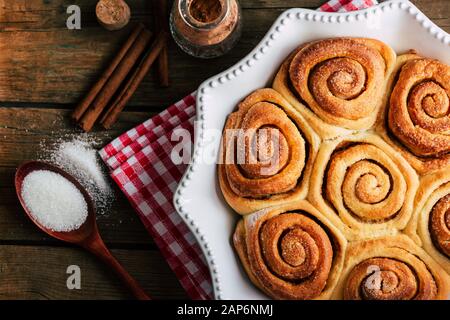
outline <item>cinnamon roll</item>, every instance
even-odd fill
[[[449,104],[450,90],[450,67],[436,60],[423,58],[415,54],[407,54],[399,57],[392,79],[392,91],[383,126],[377,130],[391,143],[396,147],[419,173],[424,174],[450,164],[450,108]]]
[[[441,267],[408,237],[400,235],[350,243],[346,255],[346,259],[339,282],[333,295],[333,299],[360,300],[446,300],[450,292],[450,278]]]
[[[237,111],[230,114],[226,122],[222,138],[221,160],[218,166],[219,183],[224,197],[230,206],[240,214],[247,214],[266,207],[304,198],[307,192],[310,172],[319,144],[319,139],[302,117],[282,96],[272,89],[260,89],[249,95],[245,100],[240,103]]]
[[[341,271],[346,247],[346,241],[342,234],[324,217],[306,201],[300,201],[291,204],[263,210],[244,217],[238,224],[233,239],[236,250],[246,271],[253,283],[269,296],[275,299],[329,299]]]
[[[380,107],[385,105],[387,83],[395,62],[396,53],[388,46],[378,40],[361,38],[334,38],[304,44],[294,51],[282,65],[273,83],[273,88],[282,94],[305,118],[319,134],[323,138],[331,138],[349,133],[353,130],[369,129],[375,123]]]
[[[364,238],[370,238],[382,235],[395,234],[405,228],[412,215],[414,196],[418,186],[418,178],[414,170],[401,156],[379,137],[368,133],[362,133],[324,142],[319,150],[313,170],[309,198],[311,202],[344,232],[348,239],[353,240]]]
[[[422,245],[427,252],[450,274],[450,172],[449,168],[444,168],[432,174],[425,176],[421,181],[415,201],[415,212],[413,217],[406,230],[408,235]]]

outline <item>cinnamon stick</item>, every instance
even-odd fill
[[[159,83],[161,87],[168,87],[169,85],[169,75],[168,56],[168,52],[167,41],[166,39],[166,44],[162,49],[160,54],[158,57],[158,71]]]
[[[169,87],[169,75],[168,56],[168,52],[167,39],[166,42],[159,56],[158,55],[157,67],[158,75],[160,86],[165,87]],[[157,30],[168,32],[168,9],[167,0],[158,0],[156,6],[156,19],[155,19]]]
[[[71,116],[75,122],[79,121],[89,106],[94,100],[109,78],[123,58],[135,41],[141,31],[143,30],[144,26],[142,23],[139,23],[133,30],[128,38],[117,54],[103,73],[100,78],[90,90],[85,97],[77,106],[73,112]]]
[[[151,38],[151,32],[144,28],[139,34],[136,40],[123,58],[93,102],[84,114],[78,124],[84,131],[89,132],[100,115],[120,86],[146,48]]]
[[[108,130],[117,120],[119,115],[134,93],[156,59],[160,54],[167,40],[167,32],[160,32],[148,50],[144,58],[134,72],[118,95],[114,103],[112,104],[104,115],[101,120],[101,125]]]

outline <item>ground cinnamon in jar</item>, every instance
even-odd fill
[[[241,27],[241,14],[239,5],[236,0],[178,0],[174,2],[171,17],[171,31],[174,38],[178,45],[186,52],[194,56],[205,58],[216,57],[222,55],[231,49],[237,41],[240,35]]]
[[[190,4],[189,9],[190,13],[195,20],[205,23],[211,22],[217,19],[220,15],[222,10],[222,6],[221,1],[217,0],[218,1],[212,0],[193,0]]]

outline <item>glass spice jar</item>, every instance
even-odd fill
[[[175,42],[187,53],[193,56],[203,58],[212,58],[220,56],[229,51],[236,43],[240,36],[242,27],[241,16],[241,10],[237,0],[175,0],[173,6],[170,18],[170,29]]]

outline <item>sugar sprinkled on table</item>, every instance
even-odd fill
[[[114,192],[100,163],[96,148],[94,146],[97,141],[88,135],[82,134],[83,135],[70,136],[63,138],[52,145],[46,145],[42,141],[42,147],[43,151],[40,157],[41,160],[50,162],[74,176],[88,192],[92,198],[95,204],[98,213],[103,214],[107,212],[114,199]]]

